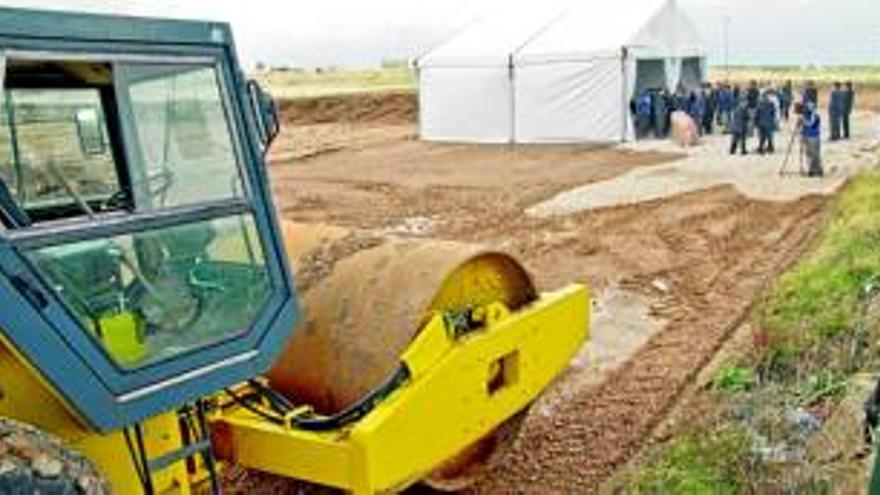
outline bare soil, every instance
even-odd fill
[[[557,384],[565,397],[549,415],[531,417],[524,434],[505,463],[498,466],[495,475],[479,488],[478,493],[529,492],[581,493],[592,490],[640,449],[654,428],[677,401],[681,393],[726,340],[768,279],[802,251],[818,224],[825,201],[816,197],[788,205],[758,203],[744,199],[726,187],[707,192],[691,194],[619,215],[617,225],[647,232],[622,243],[634,257],[641,255],[645,265],[625,275],[624,283],[635,291],[644,290],[650,280],[661,277],[671,282],[672,290],[669,297],[654,306],[654,311],[669,323],[643,347],[597,386],[582,388],[576,385],[587,378],[574,371]],[[646,250],[639,246],[638,238],[650,239],[654,247]]]
[[[635,355],[623,357],[624,364],[599,376],[593,367],[575,367],[560,379],[526,420],[523,432],[511,451],[474,493],[582,493],[592,491],[636,453],[693,379],[718,350],[766,282],[804,249],[822,220],[828,199],[812,195],[792,202],[768,202],[745,198],[729,185],[638,204],[601,209],[552,218],[529,218],[523,210],[568,189],[612,178],[639,167],[648,167],[674,160],[676,155],[625,151],[611,147],[442,145],[418,142],[413,123],[349,119],[335,123],[314,124],[315,119],[301,115],[293,121],[312,123],[288,126],[272,151],[271,180],[281,214],[300,222],[322,223],[487,244],[510,251],[525,264],[543,290],[575,282],[587,282],[597,293],[612,286],[643,295],[651,301],[651,313],[666,323]],[[395,96],[378,115],[406,115],[409,104]],[[657,279],[669,290],[657,290]]]
[[[416,95],[412,92],[403,91],[398,92],[362,93],[348,95],[293,99],[280,101],[280,110],[283,121],[291,125],[303,125],[321,123],[338,123],[403,124],[415,122],[417,113]]]

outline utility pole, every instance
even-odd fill
[[[876,66],[880,66],[880,22],[875,27],[874,39],[872,44],[873,48],[873,60],[871,60],[869,65]]]
[[[729,33],[731,18],[729,14],[725,14],[723,18],[723,34],[724,56],[724,62],[726,78],[728,81],[730,78],[729,51],[730,48],[729,43]]]

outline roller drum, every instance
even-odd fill
[[[281,225],[295,275],[301,304],[305,316],[268,376],[272,387],[297,403],[307,403],[323,414],[337,413],[367,395],[381,384],[398,368],[402,354],[435,312],[458,311],[500,301],[514,310],[536,299],[537,295],[531,279],[519,263],[508,255],[474,246],[445,241],[388,237],[337,227],[288,223]],[[521,418],[517,416],[437,469],[426,481],[437,489],[460,489],[470,484],[518,427]]]
[[[300,292],[299,296],[305,316],[269,375],[272,387],[298,402],[308,403],[321,413],[330,414],[339,412],[376,388],[396,370],[402,354],[435,311],[457,310],[499,301],[515,309],[535,299],[535,289],[525,270],[512,257],[470,245],[443,241],[381,237],[342,228],[285,223],[283,231]]]

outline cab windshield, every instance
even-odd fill
[[[214,63],[126,62],[25,58],[6,58],[0,103],[0,216],[7,230],[45,232],[46,241],[25,253],[49,286],[63,301],[84,331],[92,335],[121,367],[136,368],[246,332],[272,293],[264,255],[250,208],[205,217],[188,212],[191,218],[154,228],[135,226],[113,236],[56,242],[52,230],[85,228],[105,218],[120,221],[173,211],[185,212],[209,205],[247,204],[235,128],[218,68]]]

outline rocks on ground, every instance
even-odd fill
[[[8,419],[0,419],[0,493],[12,495],[52,494],[67,495],[102,495],[110,493],[108,484],[88,460],[64,446],[58,439],[27,425]]]

